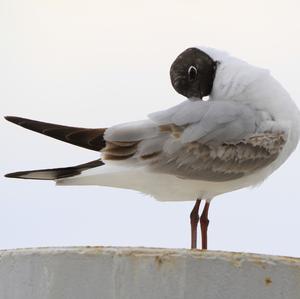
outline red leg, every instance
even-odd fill
[[[191,233],[191,249],[193,249],[197,248],[197,228],[199,220],[199,213],[198,215],[201,199],[197,199],[193,209],[192,210],[190,214]]]
[[[207,233],[209,222],[208,218],[209,202],[206,202],[202,213],[200,219],[201,230],[202,238],[202,249],[206,250],[207,248]]]

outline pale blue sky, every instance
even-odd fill
[[[174,58],[188,46],[205,45],[223,49],[251,63],[270,69],[273,74],[287,89],[300,107],[300,49],[299,36],[300,30],[298,1],[126,1],[40,1],[0,0],[0,89],[1,115],[15,115],[62,124],[91,127],[104,127],[120,122],[142,119],[150,112],[159,110],[179,103],[184,98],[174,92],[169,81],[169,67]],[[15,170],[67,166],[97,158],[97,153],[74,147],[22,129],[1,119],[2,152],[0,159],[1,170],[0,225],[0,249],[19,247],[79,245],[105,245],[171,247],[190,247],[189,216],[193,203],[159,203],[148,197],[133,191],[97,187],[57,187],[51,182],[24,181],[4,179],[1,175]],[[209,249],[240,251],[300,256],[300,244],[298,234],[300,223],[299,178],[300,152],[298,148],[291,158],[259,188],[242,190],[217,197],[212,203],[210,212]]]

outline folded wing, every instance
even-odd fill
[[[126,166],[134,167],[145,166],[149,171],[175,175],[183,179],[189,179],[219,182],[232,180],[249,175],[269,165],[277,158],[285,144],[287,136],[286,132],[267,113],[254,110],[247,106],[233,102],[217,102],[187,101],[179,105],[166,110],[151,114],[147,120],[117,125],[107,129],[88,129],[64,126],[15,117],[7,117],[6,119],[26,128],[63,141],[89,149],[101,152],[104,162],[113,160]],[[99,159],[92,162],[71,167],[22,172],[6,175],[12,177],[38,179],[56,179],[76,175],[87,169],[104,165]]]
[[[269,165],[278,157],[286,141],[286,133],[279,129],[272,131],[272,125],[266,127],[266,123],[270,123],[270,117],[266,114],[257,112],[246,106],[231,102],[192,102],[188,101],[170,109],[149,115],[150,120],[137,123],[130,123],[109,128],[105,134],[106,146],[102,151],[104,160],[121,160],[133,166],[146,165],[150,171],[175,175],[184,179],[190,179],[212,181],[218,182],[232,180],[248,175]]]

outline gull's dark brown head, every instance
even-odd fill
[[[170,74],[172,85],[177,92],[191,99],[201,99],[206,96],[210,94],[212,89],[217,66],[217,62],[212,59],[209,55],[197,48],[188,48],[177,57],[171,66],[170,70]]]

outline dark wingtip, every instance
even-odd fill
[[[98,160],[91,161],[87,163],[81,164],[75,166],[58,168],[46,169],[32,170],[15,172],[6,174],[4,176],[8,178],[28,179],[35,180],[55,180],[59,179],[73,176],[81,174],[82,171],[85,171],[89,169],[98,167],[104,165],[104,164],[101,159],[96,159]]]
[[[9,178],[18,178],[23,177],[21,176],[25,173],[23,172],[15,172],[13,173],[9,173],[4,175],[4,177]]]
[[[5,118],[7,121],[11,121],[9,120],[15,117],[11,116],[4,116],[4,120]]]
[[[4,116],[5,119],[10,122],[17,124],[21,123],[19,122],[23,120],[24,119],[19,117],[13,116]]]
[[[4,118],[8,121],[29,130],[51,137],[59,140],[91,150],[98,151],[105,147],[104,133],[106,129],[104,128],[94,129],[75,127],[66,126],[43,122],[20,117],[12,116],[5,116]]]

